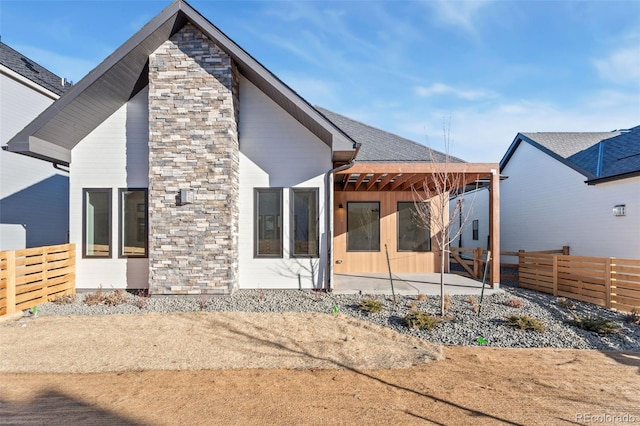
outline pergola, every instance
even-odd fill
[[[441,163],[418,162],[409,163],[370,162],[368,163],[356,163],[347,169],[335,173],[334,185],[337,191],[419,191],[425,189],[426,184],[430,190],[440,188],[446,180],[448,188],[454,185],[475,188],[479,186],[489,186],[489,222],[490,248],[492,255],[490,262],[492,287],[498,288],[500,280],[500,248],[499,165],[495,163],[467,163],[463,162]]]

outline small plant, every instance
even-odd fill
[[[619,327],[615,322],[605,319],[601,317],[593,317],[589,316],[585,318],[580,317],[576,316],[571,322],[572,324],[581,329],[593,332],[600,334],[604,334],[613,333],[618,331]]]
[[[89,306],[92,306],[97,305],[103,303],[104,299],[103,292],[102,293],[102,288],[101,286],[93,292],[92,293],[88,293],[84,298],[84,303]]]
[[[630,324],[640,325],[640,312],[638,312],[638,310],[634,308],[629,314],[625,316],[625,322],[626,322]]]
[[[51,302],[57,305],[65,305],[69,304],[74,303],[76,298],[75,295],[71,294],[65,294],[61,295],[56,295],[54,299],[51,300]]]
[[[404,321],[406,325],[410,328],[431,331],[441,320],[441,319],[423,311],[414,310],[410,312],[404,317]]]
[[[136,293],[134,299],[134,304],[140,309],[144,309],[146,306],[149,300],[150,295],[148,291],[143,289],[139,289]]]
[[[199,311],[204,311],[208,305],[209,299],[203,296],[201,296],[198,300]]]
[[[563,298],[559,298],[557,302],[559,306],[560,306],[568,310],[574,310],[575,308],[575,304],[569,299],[562,297]]]
[[[510,299],[504,303],[507,306],[514,308],[520,309],[524,307],[524,303],[521,299],[517,298],[512,298]]]
[[[417,305],[415,301],[410,301],[407,303],[407,307],[411,310],[415,310],[417,307]]]
[[[506,318],[508,324],[518,329],[523,330],[533,330],[539,332],[543,332],[545,328],[543,323],[539,320],[528,316],[520,315],[511,315]]]
[[[369,298],[360,302],[359,307],[361,310],[369,313],[372,314],[378,313],[382,311],[384,307],[382,303],[378,300],[377,300]]]
[[[425,301],[427,298],[425,294],[418,294],[417,296],[417,300],[420,301]]]
[[[451,306],[451,297],[449,294],[445,294],[444,297],[444,310],[449,310]]]
[[[476,304],[472,306],[472,310],[474,313],[478,313],[480,309],[480,306]]]
[[[477,298],[474,296],[470,296],[468,300],[468,303],[473,306],[477,304]]]
[[[126,292],[121,289],[117,289],[104,295],[104,303],[108,306],[116,306],[122,304],[126,302],[127,298]]]

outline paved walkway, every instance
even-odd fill
[[[365,274],[334,274],[333,292],[337,294],[391,294],[391,288],[388,274],[380,273],[369,273]],[[402,295],[416,295],[420,294],[431,295],[440,294],[440,273],[411,274],[393,274],[394,293]],[[445,274],[445,294],[456,295],[481,295],[482,282],[466,277],[454,274]],[[485,284],[484,295],[504,292],[499,289],[491,289],[490,284]]]

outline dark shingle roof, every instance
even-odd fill
[[[447,162],[445,154],[413,141],[354,120],[323,108],[316,106],[315,108],[356,142],[362,144],[356,159],[359,162]],[[448,162],[463,162],[465,161],[449,155]]]
[[[631,129],[607,132],[561,133],[557,132],[541,133],[519,133],[514,142],[501,162],[501,170],[505,166],[520,141],[525,141],[540,149],[570,167],[586,176],[591,181],[603,179],[608,180],[618,176],[640,173],[640,125]]]
[[[8,68],[46,89],[60,96],[69,88],[71,87],[71,83],[62,84],[62,78],[51,72],[25,56],[21,54],[4,43],[0,42],[0,63]]]

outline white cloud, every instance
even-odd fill
[[[636,83],[640,82],[640,46],[621,48],[614,51],[607,57],[601,59],[597,59],[593,61],[595,67],[601,77],[605,79],[619,84],[630,83]]]
[[[466,32],[473,34],[477,34],[476,24],[478,15],[481,10],[491,2],[485,1],[459,1],[439,0],[428,2],[436,14],[439,21],[446,25],[454,26],[462,29]]]
[[[427,97],[443,95],[450,95],[467,100],[476,100],[486,98],[493,98],[498,96],[495,92],[479,89],[481,90],[472,90],[455,88],[442,83],[435,83],[428,87],[422,86],[416,86],[414,90],[417,95],[421,97]]]

